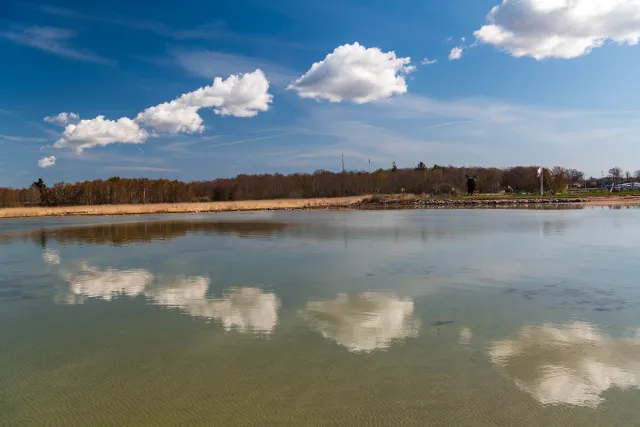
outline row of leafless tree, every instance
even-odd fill
[[[428,167],[421,162],[417,167],[410,169],[398,169],[394,163],[391,169],[372,172],[354,171],[337,173],[319,170],[311,174],[291,174],[240,175],[234,178],[207,181],[181,182],[176,180],[114,177],[108,179],[70,183],[60,182],[48,187],[40,178],[27,189],[0,188],[0,207],[118,204],[163,203],[294,198],[337,197],[377,193],[458,194],[464,192],[466,175],[477,176],[477,189],[482,193],[494,193],[503,191],[507,188],[523,192],[537,192],[540,186],[536,166],[525,167],[497,168],[438,166]],[[584,174],[578,170],[556,167],[544,170],[545,191],[562,192],[570,185],[577,183],[593,187],[603,185],[603,180],[594,178],[584,180]],[[623,180],[625,176],[620,168],[612,168],[609,172],[610,179]],[[634,175],[640,180],[640,171]]]

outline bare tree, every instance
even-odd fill
[[[44,205],[78,205],[168,203],[299,198],[334,197],[361,195],[371,191],[389,193],[415,193],[432,192],[452,194],[461,193],[465,188],[465,175],[477,176],[477,190],[482,193],[492,193],[508,187],[524,193],[537,193],[541,181],[536,176],[537,166],[521,166],[504,169],[495,168],[439,166],[428,167],[423,163],[416,168],[398,169],[392,173],[393,168],[369,173],[362,171],[348,171],[337,173],[320,169],[312,173],[241,175],[235,177],[203,181],[183,182],[175,180],[117,177],[72,183],[56,183],[50,186],[39,180],[27,188],[0,188],[0,207]],[[545,191],[564,191],[569,174],[575,177],[583,174],[556,167],[553,175],[546,168],[544,180]],[[597,185],[596,179],[592,179],[590,185]],[[635,175],[640,179],[640,172]]]
[[[551,188],[553,192],[557,193],[561,193],[566,191],[567,187],[569,181],[567,171],[564,167],[556,166],[550,170],[551,182]]]
[[[610,169],[609,169],[608,173],[612,178],[617,179],[621,177],[623,173],[623,171],[621,167],[620,167],[617,166]]]
[[[580,182],[584,180],[584,174],[583,172],[576,169],[567,169],[566,172],[569,182],[569,183],[573,183]]]
[[[636,170],[638,171],[635,171],[634,176],[636,179],[640,180],[640,170]]]

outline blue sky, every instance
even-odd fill
[[[25,186],[41,175],[48,182],[127,176],[165,177],[184,181],[234,176],[241,173],[311,172],[317,169],[339,170],[343,151],[347,169],[388,168],[394,160],[401,168],[427,163],[505,167],[545,163],[583,169],[590,176],[617,165],[632,172],[639,169],[640,100],[637,71],[640,68],[640,1],[613,0],[605,6],[592,0],[5,2],[0,7],[0,186]],[[200,99],[192,93],[203,86],[222,91],[232,73],[256,91]],[[60,113],[78,113],[79,118],[57,124],[43,121]],[[99,115],[119,137],[94,134],[104,124],[93,121]],[[177,99],[181,110],[146,110]],[[453,48],[463,48],[460,59],[449,60]],[[55,164],[38,160],[55,156]]]

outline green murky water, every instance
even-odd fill
[[[294,212],[216,215],[16,220],[0,221],[0,426],[631,426],[638,426],[640,409],[640,209],[587,209],[555,211],[490,211]]]

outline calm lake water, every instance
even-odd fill
[[[347,212],[288,212],[137,217],[1,220],[0,225],[0,426],[596,426],[639,426],[640,413],[640,210],[598,208],[578,210],[452,210]]]

